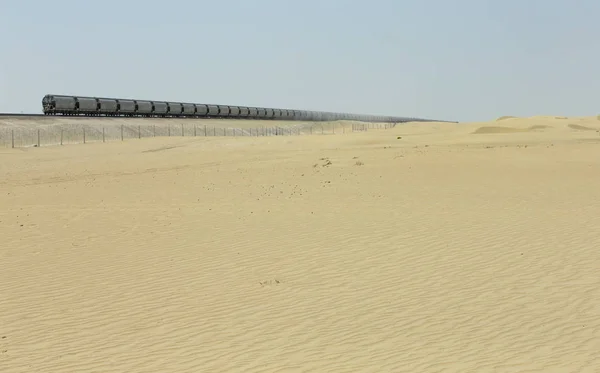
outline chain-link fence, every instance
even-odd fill
[[[110,142],[153,137],[195,137],[202,136],[206,137],[229,136],[286,136],[309,135],[342,134],[351,132],[366,131],[370,129],[387,129],[396,125],[392,123],[342,123],[329,122],[325,123],[307,123],[284,126],[246,126],[237,128],[191,124],[179,124],[119,125],[67,125],[43,126],[31,128],[23,127],[8,127],[0,128],[0,146],[13,148],[75,144],[98,142]]]

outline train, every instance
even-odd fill
[[[314,121],[326,121],[347,120],[369,122],[392,122],[433,121],[428,119],[405,117],[370,115],[275,108],[253,107],[234,105],[208,104],[117,98],[78,96],[55,94],[46,94],[42,100],[43,114],[48,115],[80,116],[129,117],[193,118],[244,119]]]

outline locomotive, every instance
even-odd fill
[[[207,104],[131,99],[95,97],[48,94],[42,98],[43,114],[48,115],[81,116],[134,117],[192,118],[262,119],[316,121],[324,121],[347,120],[371,122],[388,122],[431,121],[424,119],[404,117],[381,116],[315,111],[240,106],[234,105]]]

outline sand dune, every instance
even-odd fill
[[[512,119],[518,119],[517,117],[511,116],[502,116],[498,118],[497,117],[496,121],[500,121]]]
[[[533,125],[526,128],[519,128],[500,126],[485,126],[477,128],[473,133],[477,134],[500,133],[510,133],[523,132],[527,132],[546,129],[552,127],[543,125]]]
[[[586,126],[575,124],[569,124],[568,127],[576,130],[591,131],[596,131],[600,130],[600,128],[593,128]]]
[[[546,127],[538,131],[512,131],[485,136],[472,134],[482,127],[497,127],[495,123],[410,123],[388,130],[349,133],[332,136],[154,138],[108,143],[0,150],[0,311],[0,372],[580,372],[597,372],[600,368],[600,228],[600,136],[594,131],[574,131],[562,121],[549,119],[513,119],[508,128]],[[595,117],[577,123],[591,128]]]

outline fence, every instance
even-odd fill
[[[189,124],[113,125],[100,126],[96,125],[60,125],[30,128],[26,127],[0,128],[0,146],[13,148],[51,146],[58,145],[121,141],[154,137],[195,137],[202,136],[207,137],[228,136],[232,137],[241,136],[286,136],[309,135],[341,134],[349,132],[359,132],[371,129],[385,129],[395,127],[395,123],[351,123],[339,124],[329,122],[327,123],[318,123],[300,124],[281,127],[276,126],[242,127],[237,128]]]

